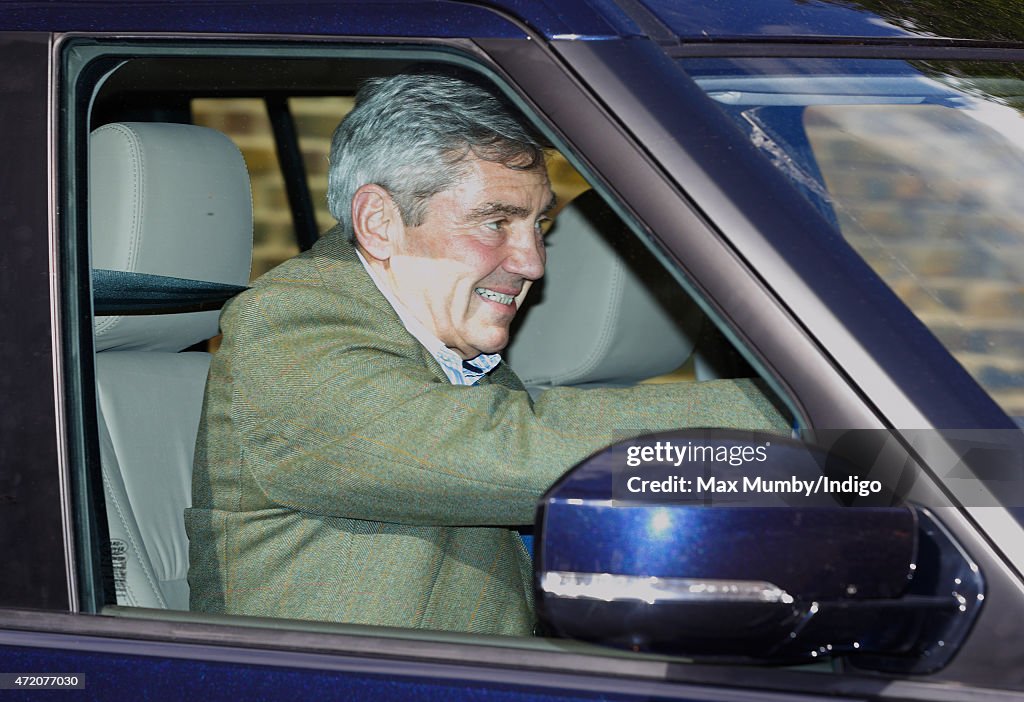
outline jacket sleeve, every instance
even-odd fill
[[[746,380],[640,386],[623,389],[551,389],[534,404],[527,392],[495,383],[466,387],[441,381],[422,357],[420,344],[392,316],[369,323],[372,310],[351,311],[352,302],[319,286],[306,286],[299,293],[271,288],[249,292],[233,303],[222,319],[233,381],[231,418],[242,441],[242,460],[270,501],[298,511],[357,519],[424,525],[512,525],[532,522],[537,497],[572,465],[618,439],[671,428],[716,426],[788,432],[788,424],[754,384]]]

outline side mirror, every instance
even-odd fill
[[[543,495],[538,509],[535,581],[539,618],[551,634],[628,648],[697,656],[748,658],[787,663],[832,655],[857,654],[860,667],[911,672],[933,671],[948,662],[980,609],[984,588],[981,573],[927,510],[899,502],[879,482],[865,479],[866,471],[818,448],[780,437],[728,430],[688,430],[619,443],[579,464]]]

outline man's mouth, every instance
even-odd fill
[[[506,305],[512,305],[515,299],[515,295],[506,294],[495,291],[486,288],[478,287],[474,289],[477,294],[486,299]]]

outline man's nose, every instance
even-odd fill
[[[531,230],[527,234],[521,235],[509,242],[509,250],[503,267],[509,272],[518,275],[527,280],[538,280],[544,275],[545,255],[543,243],[537,235]]]

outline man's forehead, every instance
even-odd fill
[[[462,176],[452,189],[453,194],[461,198],[474,210],[490,206],[494,208],[520,208],[532,212],[535,208],[545,212],[553,203],[554,197],[552,193],[546,169],[543,165],[528,169],[510,168],[498,163],[475,159],[467,166]]]

